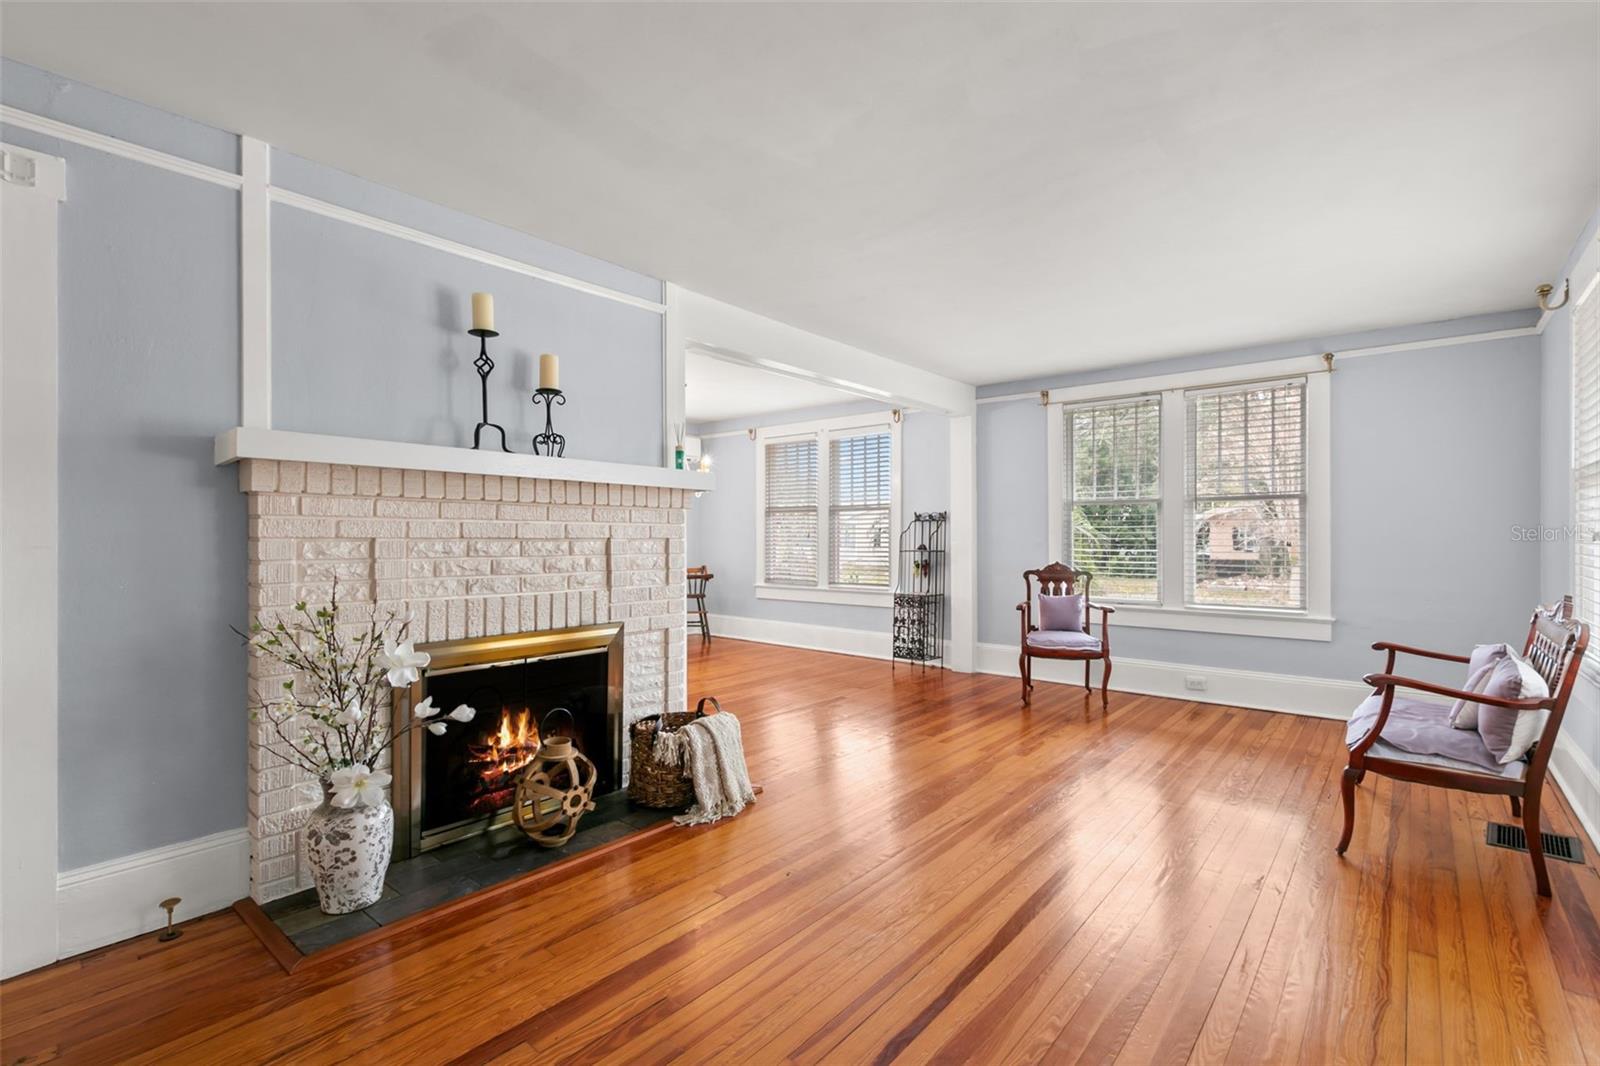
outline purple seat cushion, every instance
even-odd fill
[[[1396,695],[1379,741],[1402,751],[1425,756],[1436,756],[1468,765],[1464,767],[1503,776],[1505,769],[1475,731],[1455,729],[1448,723],[1448,708],[1437,703]],[[1374,693],[1356,708],[1347,725],[1347,746],[1353,746],[1370,730],[1381,708],[1382,696]]]
[[[1039,594],[1040,617],[1039,626],[1041,630],[1065,632],[1084,632],[1084,594],[1060,595]]]
[[[1100,652],[1101,641],[1082,632],[1040,629],[1029,633],[1027,637],[1027,648],[1056,651],[1064,650],[1094,652]]]

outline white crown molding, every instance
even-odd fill
[[[229,188],[239,189],[244,181],[242,176],[177,156],[5,105],[0,105],[0,122],[193,178]]]
[[[667,305],[487,251],[283,188],[271,187],[268,194],[273,202],[387,235],[480,263],[658,314],[666,313]]]

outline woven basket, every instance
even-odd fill
[[[669,712],[639,720],[630,728],[631,766],[628,793],[630,801],[640,806],[662,809],[687,807],[694,799],[692,785],[679,766],[659,764],[652,753],[659,730],[674,731],[704,715],[708,702],[719,713],[720,705],[714,697],[706,697],[700,700],[695,711]]]

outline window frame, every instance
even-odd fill
[[[902,474],[901,421],[891,409],[861,414],[762,427],[754,430],[756,499],[755,528],[755,592],[757,599],[888,607],[892,602],[895,573],[895,540],[901,527],[902,499]],[[857,436],[876,431],[887,431],[890,436],[890,508],[889,583],[884,589],[830,584],[832,568],[831,502],[832,498],[831,439],[842,436]],[[766,480],[765,472],[766,445],[771,442],[807,437],[816,439],[818,451],[818,573],[816,586],[769,583],[765,574]]]
[[[1073,506],[1098,503],[1148,505],[1154,507],[1158,548],[1155,563],[1156,594],[1154,600],[1121,598],[1102,595],[1097,597],[1104,602],[1140,606],[1158,606],[1161,599],[1164,560],[1160,546],[1163,533],[1161,518],[1162,510],[1161,488],[1163,483],[1159,481],[1160,463],[1166,458],[1161,453],[1159,435],[1157,449],[1158,481],[1155,497],[1135,495],[1080,500],[1068,491],[1068,484],[1075,472],[1076,459],[1072,446],[1067,421],[1072,415],[1121,406],[1146,405],[1152,400],[1159,434],[1163,412],[1158,395],[1136,395],[1101,401],[1094,401],[1078,404],[1063,404],[1057,430],[1061,434],[1062,470],[1059,482],[1060,495],[1058,520],[1062,523],[1061,537],[1054,542],[1060,546],[1064,558],[1071,555],[1069,544],[1074,532],[1068,516]]]
[[[1096,600],[1116,605],[1115,624],[1134,627],[1322,641],[1332,641],[1334,619],[1331,609],[1331,520],[1330,375],[1321,357],[1307,357],[1047,390],[1041,397],[1046,404],[1048,539],[1053,559],[1067,560],[1066,525],[1063,512],[1066,467],[1065,422],[1067,407],[1155,393],[1160,396],[1158,539],[1158,602],[1123,602],[1097,595]],[[1304,609],[1200,605],[1188,603],[1186,545],[1195,533],[1187,527],[1187,393],[1196,389],[1228,387],[1303,376],[1305,380],[1305,604]]]
[[[1584,560],[1585,537],[1592,534],[1585,528],[1580,489],[1580,484],[1596,462],[1581,463],[1584,405],[1580,392],[1580,381],[1579,314],[1580,309],[1591,309],[1600,314],[1600,262],[1593,253],[1600,245],[1598,237],[1573,274],[1583,280],[1573,288],[1567,326],[1569,333],[1569,422],[1571,429],[1568,441],[1568,512],[1571,517],[1569,526],[1571,543],[1567,564],[1576,617],[1592,626],[1600,623],[1600,604],[1587,604],[1584,592],[1585,567]],[[1584,663],[1581,673],[1591,681],[1600,680],[1600,657]]]

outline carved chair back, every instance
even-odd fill
[[[1552,614],[1538,609],[1533,614],[1523,654],[1546,681],[1552,702],[1550,712],[1533,756],[1528,779],[1542,779],[1556,740],[1589,641],[1589,627],[1572,616],[1572,599],[1568,595]]]
[[[1024,571],[1025,593],[1024,601],[1029,607],[1029,625],[1033,626],[1038,615],[1037,606],[1037,595],[1072,595],[1081,591],[1084,597],[1084,624],[1087,632],[1089,624],[1090,587],[1092,580],[1092,573],[1058,562],[1053,562],[1045,567]]]

